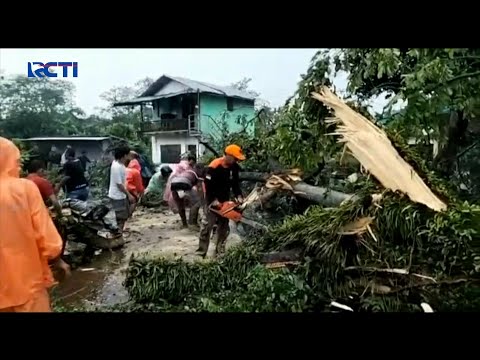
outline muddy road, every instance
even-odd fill
[[[152,210],[139,208],[126,225],[125,234],[126,245],[122,248],[112,251],[104,250],[98,251],[92,262],[82,266],[72,271],[72,276],[53,289],[52,294],[55,302],[63,306],[71,308],[90,308],[120,304],[128,301],[128,295],[122,284],[124,279],[124,272],[132,255],[147,253],[154,256],[178,256],[194,261],[200,259],[194,254],[198,246],[198,239],[199,229],[182,229],[179,216],[166,209],[156,209]],[[227,242],[227,248],[239,242],[240,238],[235,231],[232,231]],[[211,257],[215,246],[211,243],[207,257]]]

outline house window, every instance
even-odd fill
[[[196,157],[197,157],[197,146],[195,145],[188,145],[188,153]]]
[[[181,145],[179,144],[177,145],[162,145],[160,146],[161,158],[161,163],[164,164],[170,164],[179,163],[180,161],[181,149]]]
[[[229,111],[233,111],[234,109],[234,102],[233,98],[229,97],[227,99],[227,110]]]

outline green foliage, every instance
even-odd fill
[[[367,312],[423,312],[419,304],[412,304],[399,297],[375,296],[363,298],[361,304],[360,311]]]
[[[258,266],[250,272],[245,280],[247,284],[246,290],[232,296],[229,301],[223,302],[228,306],[222,309],[222,311],[270,312],[302,312],[310,310],[313,293],[309,287],[302,278],[287,270],[283,269],[276,271],[269,270],[262,266]]]
[[[18,76],[11,79],[0,82],[0,126],[2,135],[12,138],[23,138],[35,136],[67,134],[81,127],[81,122],[78,117],[84,113],[74,106],[72,99],[74,87],[70,82],[58,80],[54,82],[44,78],[33,79],[22,76]]]
[[[437,287],[427,289],[423,295],[426,302],[439,311],[444,312],[477,312],[480,307],[480,287],[478,281],[474,283],[466,283],[462,282],[454,284],[447,284]]]
[[[154,302],[158,299],[163,299],[174,304],[182,302],[186,297],[201,294],[208,294],[231,289],[243,281],[248,272],[257,264],[257,256],[250,249],[239,247],[234,251],[230,251],[219,262],[187,262],[181,259],[166,259],[132,258],[130,262],[126,277],[125,284],[131,298],[140,303]]]
[[[339,148],[333,137],[327,135],[331,129],[324,121],[331,113],[319,102],[311,98],[310,94],[322,85],[330,85],[331,83],[328,77],[330,63],[324,52],[320,52],[313,58],[307,73],[303,75],[296,92],[277,116],[277,120],[263,137],[265,143],[263,147],[270,154],[278,159],[281,165],[287,168],[299,167],[306,173],[315,171],[320,164],[328,160]]]
[[[97,161],[90,167],[89,172],[89,182],[93,188],[91,190],[95,198],[96,197],[104,197],[108,194],[110,170],[110,164],[101,161]]]
[[[311,286],[322,294],[334,297],[344,296],[364,285],[366,274],[359,283],[345,267],[405,268],[426,273],[439,278],[453,276],[477,276],[480,270],[478,253],[480,240],[480,207],[466,204],[451,204],[449,210],[443,213],[436,213],[420,205],[412,203],[405,198],[395,194],[385,194],[380,208],[373,205],[364,206],[365,201],[347,203],[335,209],[311,208],[306,214],[289,217],[279,226],[271,230],[263,239],[263,250],[276,250],[292,248],[304,249],[307,259],[307,275]],[[369,215],[375,219],[371,226],[374,237],[368,231],[359,238],[338,235],[345,224]]]
[[[467,146],[469,142],[466,125],[478,116],[480,96],[480,53],[478,49],[470,48],[449,49],[443,48],[363,49],[340,49],[335,57],[336,69],[349,72],[348,90],[350,95],[356,97],[362,101],[370,101],[383,93],[392,98],[385,111],[392,114],[392,106],[400,102],[404,104],[404,109],[393,118],[389,125],[403,130],[404,135],[426,140],[435,139],[439,141],[441,151],[436,164],[449,176],[454,170],[452,164],[463,146]],[[450,121],[450,114],[457,116],[458,120]]]
[[[139,305],[142,310],[155,311],[162,309],[166,311],[210,312],[280,312],[291,311],[295,312],[308,311],[313,300],[313,294],[311,290],[299,276],[287,270],[272,271],[258,264],[258,256],[249,248],[239,246],[228,251],[224,257],[217,261],[199,262],[190,263],[180,259],[132,259],[127,270],[125,284],[137,310]]]

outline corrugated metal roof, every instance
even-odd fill
[[[255,99],[255,97],[246,92],[237,89],[231,86],[221,86],[198,81],[180,77],[175,77],[164,75],[164,76],[173,80],[181,83],[187,86],[191,89],[197,91],[211,93],[231,97],[235,97],[253,100]]]
[[[130,100],[119,102],[114,103],[113,106],[133,105],[143,103],[143,102],[147,102],[158,99],[164,97],[162,96],[143,96],[145,97],[140,97]]]
[[[80,137],[74,136],[72,137],[36,137],[25,139],[22,140],[24,141],[101,141],[111,139],[110,137]]]
[[[115,106],[133,105],[151,101],[158,99],[176,96],[187,93],[194,93],[198,92],[203,93],[208,93],[222,96],[238,98],[250,100],[255,100],[255,97],[248,93],[237,89],[231,86],[221,86],[198,81],[180,77],[175,77],[167,75],[163,75],[156,81],[143,93],[137,98],[120,102],[114,103]],[[174,81],[185,86],[185,88],[176,92],[163,94],[161,90],[169,83]]]

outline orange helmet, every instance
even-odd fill
[[[242,161],[246,159],[245,155],[244,155],[242,150],[240,146],[233,144],[229,145],[225,148],[225,154],[228,155],[229,155],[240,161]]]

